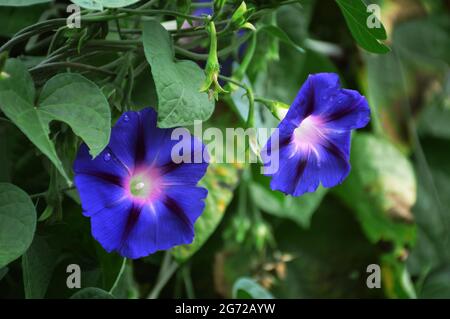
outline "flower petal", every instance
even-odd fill
[[[127,169],[119,159],[114,154],[108,146],[94,159],[90,155],[87,146],[83,143],[80,147],[73,165],[74,173],[77,174],[81,174],[94,175],[103,178],[107,182],[114,183],[115,185],[119,178],[125,178],[129,173]]]
[[[348,175],[350,171],[349,157],[350,147],[351,131],[343,131],[341,132],[333,132],[333,134],[329,134],[319,142],[317,148],[319,160],[319,174],[321,183],[325,187],[333,187],[341,183]]]
[[[271,187],[274,190],[278,190],[290,195],[299,196],[306,192],[312,192],[316,190],[319,184],[318,165],[316,156],[312,149],[308,148],[298,151],[293,143],[283,147],[280,150],[280,165],[278,171],[272,176]]]
[[[116,202],[122,199],[125,195],[125,191],[123,181],[126,177],[128,173],[126,169],[118,159],[110,152],[108,148],[106,149],[94,159],[92,159],[85,144],[81,145],[74,164],[74,168],[75,176],[74,181],[80,197],[84,213],[88,216],[94,214],[108,205]]]
[[[367,125],[370,119],[370,109],[366,98],[357,92],[357,91],[345,89],[341,89],[325,103],[323,103],[322,107],[317,109],[318,116],[322,119],[323,123],[326,123],[329,128],[333,128],[337,130],[348,130],[361,128]]]
[[[278,126],[280,135],[280,146],[275,148],[273,139],[277,137],[273,134],[261,153],[265,169],[267,167],[270,157],[274,158],[273,152],[278,152],[280,165],[277,172],[269,172],[265,170],[265,175],[272,176],[271,188],[277,190],[297,196],[307,192],[315,191],[320,182],[325,187],[333,187],[342,182],[348,176],[350,169],[349,159],[351,130],[363,127],[370,121],[370,109],[366,99],[356,91],[341,88],[338,75],[329,73],[319,73],[321,74],[310,75],[303,85],[285,117]]]
[[[148,205],[143,206],[137,219],[123,244],[119,250],[120,254],[129,258],[137,258],[151,254],[159,250],[165,250],[177,245],[186,244],[191,243],[194,237],[194,232],[193,225],[196,219],[200,216],[204,209],[205,205],[203,200],[207,194],[206,188],[194,187],[189,188],[183,187],[174,187],[169,189],[164,199]]]
[[[133,205],[130,201],[126,200],[121,202],[117,205],[105,208],[92,216],[91,217],[91,229],[93,237],[99,242],[106,251],[110,252],[119,250],[123,243],[125,230]]]
[[[287,121],[291,123],[296,127],[300,125],[301,121],[310,115],[317,112],[317,107],[319,106],[338,90],[340,85],[338,75],[333,73],[321,73],[313,75],[309,75],[307,79],[302,86],[295,99],[282,122],[286,122]]]
[[[132,172],[136,166],[141,165],[145,158],[146,150],[145,140],[148,139],[153,138],[151,130],[144,129],[156,127],[156,112],[149,108],[136,112],[131,111],[123,114],[116,123],[112,131],[109,146],[116,156],[116,157],[120,159],[130,172]]]
[[[125,189],[119,185],[111,183],[105,183],[104,179],[93,175],[77,174],[74,179],[81,201],[84,216],[91,216],[98,212],[104,208],[116,204],[121,201],[126,199]]]
[[[184,129],[184,142],[191,142],[185,150],[193,162],[195,154],[199,154],[199,162],[175,164],[172,157],[172,148],[180,141],[170,138],[174,129],[157,129],[157,116],[154,110],[148,108],[137,112],[128,112],[122,115],[112,130],[111,140],[106,150],[95,159],[90,159],[86,145],[81,146],[74,165],[75,183],[79,192],[85,215],[91,218],[92,234],[107,251],[116,251],[127,258],[137,258],[178,245],[192,242],[194,234],[194,223],[204,210],[205,205],[204,200],[207,195],[207,190],[196,185],[206,172],[208,158],[202,157],[206,147]],[[150,193],[138,192],[143,189]]]

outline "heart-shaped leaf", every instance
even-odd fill
[[[22,190],[16,186],[8,183],[0,183],[0,268],[20,257],[28,248],[32,242],[36,226],[36,212],[33,203],[27,194]]]
[[[24,65],[17,60],[11,59],[6,62],[4,73],[0,79],[0,108],[11,121],[20,128],[23,133],[50,159],[64,177],[69,180],[55,149],[53,142],[49,139],[49,123],[53,120],[62,121],[69,125],[75,133],[83,139],[89,147],[92,157],[98,155],[109,142],[111,116],[108,102],[98,87],[92,82],[80,75],[70,73],[57,75],[48,81],[42,91],[38,106],[34,107],[35,93],[32,78]]]
[[[212,114],[214,107],[214,101],[210,100],[207,94],[199,92],[204,80],[204,74],[198,65],[191,61],[175,61],[172,42],[169,34],[158,21],[151,20],[144,23],[143,28],[143,40],[146,59],[150,63],[158,97],[158,126],[165,128],[170,127],[192,125],[195,120],[207,120]]]

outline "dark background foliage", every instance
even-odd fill
[[[87,134],[74,134],[77,128],[101,123],[75,123],[68,117],[50,122],[49,140],[55,147],[55,161],[43,155],[43,150],[7,112],[7,100],[0,94],[0,212],[21,211],[24,223],[34,230],[30,235],[11,227],[4,215],[0,221],[0,239],[13,242],[18,255],[9,261],[0,250],[0,278],[0,297],[5,298],[69,298],[76,293],[80,298],[95,297],[138,298],[145,297],[206,297],[352,298],[450,298],[450,252],[449,245],[450,211],[450,143],[449,2],[444,0],[382,0],[365,2],[379,4],[387,39],[366,31],[342,9],[349,1],[324,1],[305,0],[283,5],[278,1],[248,1],[246,5],[257,13],[249,19],[258,32],[244,32],[245,45],[236,44],[237,32],[219,35],[219,49],[232,48],[220,60],[224,75],[228,61],[234,61],[233,70],[228,76],[246,85],[234,88],[223,78],[224,85],[231,93],[221,95],[216,103],[203,99],[194,105],[183,105],[187,110],[180,119],[161,118],[159,124],[166,127],[192,124],[190,114],[204,114],[205,126],[234,127],[246,120],[249,106],[244,89],[249,87],[255,96],[290,104],[309,73],[339,72],[344,87],[360,90],[368,99],[372,112],[371,125],[353,135],[351,156],[352,172],[343,185],[295,198],[271,191],[268,179],[259,174],[259,165],[220,164],[212,166],[202,183],[209,191],[206,211],[196,225],[196,240],[193,245],[155,254],[139,260],[125,261],[118,255],[106,253],[90,234],[89,220],[82,216],[77,193],[60,174],[64,171],[72,178],[71,165],[81,138],[99,146],[105,141]],[[8,46],[9,56],[19,58],[29,71],[38,93],[30,105],[44,107],[37,98],[46,82],[58,73],[81,73],[91,86],[91,91],[75,92],[79,95],[86,94],[86,100],[104,97],[110,118],[104,118],[107,128],[126,110],[152,106],[164,115],[165,100],[172,98],[159,93],[159,79],[152,76],[154,69],[173,70],[180,66],[174,62],[147,61],[143,50],[156,45],[140,35],[143,26],[139,19],[123,18],[118,20],[90,22],[78,30],[60,29],[60,23],[9,46],[19,31],[38,22],[66,17],[67,1],[43,2],[29,6],[0,6],[0,43]],[[199,76],[208,56],[208,36],[200,30],[195,45],[181,41],[182,33],[172,32],[176,60],[187,59],[197,62],[192,72]],[[278,123],[261,100],[255,99],[255,127],[274,127]],[[185,14],[192,14],[191,1],[154,1],[154,10],[171,10]],[[81,290],[66,288],[68,264],[78,264],[82,270]],[[366,283],[370,263],[381,266],[381,289],[369,289]],[[251,46],[251,36],[256,37],[254,52],[243,74],[241,69]],[[225,8],[232,13],[241,2],[229,1]],[[156,12],[158,21],[174,20],[173,16]],[[32,83],[16,83],[18,89]],[[190,87],[195,98],[199,92]],[[10,183],[20,188],[11,190]],[[52,164],[61,159],[59,167]]]

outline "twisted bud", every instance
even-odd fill
[[[206,78],[199,92],[207,92],[210,98],[214,97],[217,101],[219,93],[228,93],[220,86],[218,79],[220,71],[220,65],[218,60],[217,51],[217,37],[215,25],[213,21],[210,21],[207,27],[210,37],[210,46],[209,53],[205,69]]]

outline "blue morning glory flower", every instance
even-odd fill
[[[188,154],[181,154],[186,161],[172,161],[172,148],[181,141],[171,139],[172,129],[161,129],[156,126],[157,114],[151,107],[138,112],[129,111],[122,115],[112,130],[110,142],[104,151],[94,159],[90,157],[87,146],[83,144],[80,148],[74,164],[75,181],[81,200],[84,215],[90,218],[92,235],[108,252],[115,251],[124,257],[135,258],[146,256],[159,250],[166,250],[176,245],[192,243],[194,236],[193,224],[204,210],[207,190],[196,185],[204,175],[208,167],[207,158],[197,156],[199,151],[206,154],[205,147],[199,140],[193,137],[186,131],[189,141]]]
[[[278,136],[272,135],[263,149],[261,155],[264,166],[264,174],[271,177],[271,188],[297,197],[307,192],[314,192],[318,187],[320,182],[324,187],[333,187],[343,182],[350,172],[350,165],[349,161],[351,130],[361,128],[367,125],[370,119],[370,110],[366,98],[356,91],[341,88],[338,75],[330,73],[320,73],[308,77],[285,116],[278,126]],[[279,158],[277,169],[271,169],[273,158]]]
[[[197,16],[206,15],[210,15],[212,16],[214,14],[213,9],[213,5],[212,1],[208,0],[201,0],[193,2],[199,4],[204,3],[208,3],[211,5],[209,6],[201,7],[197,8],[193,11],[193,15]]]

